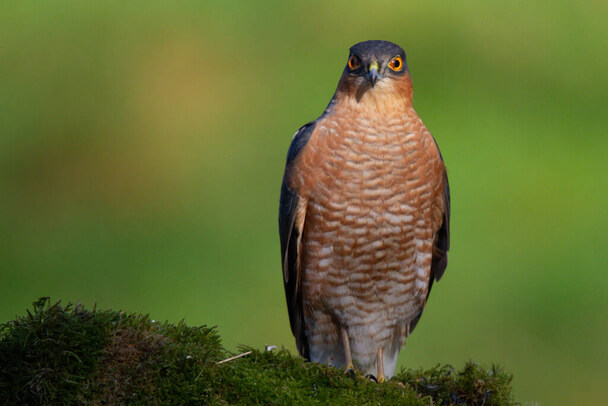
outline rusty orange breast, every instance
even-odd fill
[[[385,100],[357,100],[350,98],[337,103],[333,112],[318,123],[306,147],[298,158],[289,182],[307,202],[302,253],[304,297],[309,298],[306,308],[330,308],[339,319],[347,318],[352,323],[370,324],[365,314],[380,314],[388,308],[398,310],[397,319],[408,319],[419,310],[428,285],[433,237],[441,222],[440,192],[443,186],[443,165],[432,137],[409,104],[388,105]],[[356,310],[365,304],[366,312]]]

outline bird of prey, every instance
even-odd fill
[[[445,165],[435,140],[412,107],[413,88],[404,49],[388,41],[365,41],[352,46],[335,94],[321,116],[300,128],[295,134],[290,145],[280,196],[279,223],[284,284],[291,327],[300,354],[310,361],[345,367],[350,372],[356,367],[381,382],[394,375],[399,350],[416,325],[424,308],[434,280],[439,280],[446,269],[449,243],[450,195]]]

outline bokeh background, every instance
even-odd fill
[[[608,10],[604,1],[378,2],[248,2],[225,1],[147,2],[0,2],[0,323],[22,314],[38,296],[149,314],[156,319],[218,326],[226,346],[275,344],[295,351],[283,295],[277,225],[278,196],[287,148],[295,129],[320,115],[332,95],[352,44],[367,39],[388,39],[405,47],[415,86],[414,106],[438,141],[449,170],[452,193],[452,244],[448,271],[434,290],[423,318],[400,356],[400,365],[415,367],[449,363],[459,367],[469,358],[486,365],[497,362],[513,373],[517,400],[545,405],[602,405],[608,403],[608,169]]]

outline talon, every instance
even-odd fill
[[[379,383],[380,383],[378,379],[373,375],[372,374],[368,374],[367,376],[366,374],[366,378],[367,378],[371,381],[372,381],[378,384]]]
[[[347,365],[345,370],[345,374],[350,376],[353,378],[355,378],[355,371],[354,367],[352,363],[351,363]]]

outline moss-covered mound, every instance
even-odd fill
[[[352,377],[337,369],[307,362],[285,350],[263,351],[245,348],[250,354],[227,362],[217,363],[234,355],[222,348],[217,331],[212,328],[153,322],[148,316],[114,311],[86,310],[80,305],[51,304],[48,298],[41,298],[27,315],[0,326],[0,404],[219,404],[270,404],[397,405],[513,405],[510,384],[512,377],[494,366],[488,370],[469,362],[460,372],[449,366],[439,366],[427,371],[403,370],[387,383],[377,384],[360,375]]]

